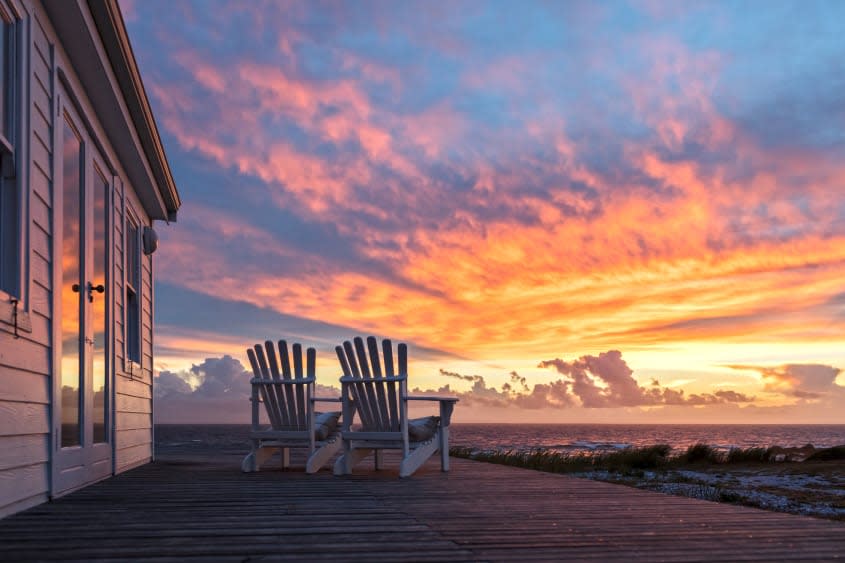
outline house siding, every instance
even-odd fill
[[[53,174],[58,164],[54,160],[60,68],[79,104],[78,111],[91,126],[89,134],[99,142],[102,155],[112,166],[111,246],[112,266],[107,298],[111,333],[108,381],[112,389],[110,405],[112,430],[112,473],[118,473],[152,460],[153,304],[153,269],[151,256],[141,257],[141,365],[126,364],[125,305],[125,222],[129,208],[142,225],[153,224],[125,174],[124,164],[118,159],[89,100],[41,3],[35,0],[21,0],[23,41],[21,74],[24,110],[21,138],[16,149],[19,160],[19,177],[22,184],[25,287],[23,305],[27,323],[16,337],[10,324],[0,321],[0,518],[48,500],[51,495],[51,460],[55,446],[51,429],[56,381],[52,374],[57,351],[52,346],[59,320],[54,318],[54,283],[58,283],[54,262],[57,251],[54,231],[57,211],[52,206],[56,198]]]
[[[19,332],[17,339],[5,324],[0,325],[0,453],[0,517],[43,502],[48,498],[50,485],[49,469],[50,449],[52,274],[51,260],[53,239],[52,226],[52,121],[53,87],[51,67],[52,50],[38,17],[28,17],[22,21],[24,48],[21,77],[26,83],[24,90],[29,92],[28,109],[18,150],[28,170],[21,171],[21,178],[28,181],[30,189],[21,190],[27,201],[28,215],[24,235],[28,241],[25,258],[28,270],[26,307],[31,321],[31,332]]]
[[[141,365],[130,365],[125,362],[124,301],[125,296],[123,259],[119,260],[120,270],[115,272],[115,280],[121,279],[120,289],[115,291],[115,295],[120,295],[119,306],[115,303],[116,318],[120,319],[121,327],[114,332],[118,337],[115,348],[120,356],[116,364],[118,368],[115,380],[115,414],[116,418],[115,437],[115,469],[117,473],[130,469],[151,460],[153,455],[152,430],[152,386],[153,376],[152,335],[152,307],[151,256],[141,256],[141,349]],[[122,219],[114,222],[121,224],[122,234],[128,209],[143,225],[151,225],[150,219],[142,210],[141,204],[128,184],[123,184],[121,211]],[[115,239],[115,255],[125,256],[125,238],[121,235],[120,239]]]

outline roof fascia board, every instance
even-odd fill
[[[117,0],[88,0],[89,9],[98,29],[107,54],[131,112],[132,117],[148,158],[153,165],[153,170],[168,211],[177,211],[181,204],[179,196],[143,82],[120,10]]]

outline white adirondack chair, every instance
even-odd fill
[[[367,338],[367,350],[360,336],[335,348],[343,373],[341,378],[343,411],[342,438],[344,451],[334,464],[334,475],[350,474],[354,465],[371,453],[375,454],[376,469],[380,469],[382,449],[395,449],[403,451],[399,472],[400,477],[410,476],[432,455],[439,450],[441,454],[441,470],[449,471],[449,447],[448,442],[450,419],[457,398],[426,396],[407,396],[407,346],[403,343],[398,344],[396,365],[390,340],[386,339],[382,341],[383,365],[380,360],[377,342],[373,336]],[[412,420],[408,419],[408,401],[439,401],[439,416]],[[359,415],[361,427],[353,430],[352,423],[355,412]]]
[[[252,428],[250,435],[253,450],[243,459],[242,468],[244,472],[256,471],[280,449],[282,458],[282,467],[287,468],[290,464],[290,447],[306,447],[309,453],[306,465],[306,473],[314,473],[326,464],[341,448],[338,420],[339,412],[317,414],[313,405],[317,402],[340,402],[340,398],[328,399],[315,397],[315,371],[316,351],[312,348],[307,349],[306,368],[303,374],[302,348],[298,343],[292,344],[293,370],[285,340],[278,341],[278,361],[272,341],[267,340],[263,346],[259,344],[246,351],[255,377],[251,378]],[[259,403],[263,403],[270,422],[270,428],[261,426],[259,416]]]

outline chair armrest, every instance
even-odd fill
[[[403,397],[407,400],[418,401],[431,401],[450,402],[455,403],[459,401],[458,397],[430,396],[420,396],[409,396]]]
[[[441,427],[447,427],[450,425],[451,417],[455,404],[460,400],[456,397],[423,396],[407,396],[403,398],[408,401],[435,401],[439,402],[440,411]]]

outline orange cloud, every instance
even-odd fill
[[[544,357],[563,349],[573,358],[614,349],[663,349],[739,343],[776,347],[823,341],[833,347],[843,345],[842,315],[826,305],[839,295],[845,271],[845,235],[840,226],[845,164],[820,153],[766,147],[720,110],[714,99],[725,58],[716,52],[694,52],[675,40],[634,38],[629,45],[651,62],[646,72],[612,70],[643,134],[617,137],[601,116],[589,118],[595,138],[578,136],[578,107],[565,117],[529,115],[515,128],[478,123],[446,96],[420,110],[380,101],[369,87],[375,80],[391,101],[408,93],[407,76],[389,66],[337,50],[341,70],[335,78],[315,78],[301,71],[296,55],[302,34],[279,44],[285,65],[247,61],[209,62],[191,51],[174,55],[200,95],[195,97],[180,83],[152,84],[166,128],[182,148],[259,182],[248,194],[257,207],[295,212],[299,219],[342,236],[359,268],[312,252],[287,239],[284,231],[254,227],[247,215],[194,204],[184,214],[191,227],[169,234],[161,250],[161,278],[209,295],[224,296],[287,314],[391,336],[479,361]],[[513,56],[467,71],[458,81],[464,95],[485,87],[511,93],[525,90],[518,78],[532,71],[530,59]],[[437,36],[417,39],[439,44]]]

